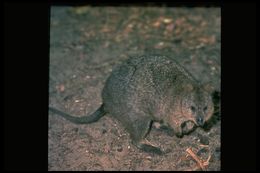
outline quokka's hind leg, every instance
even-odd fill
[[[152,152],[158,154],[163,154],[162,150],[157,146],[149,142],[146,138],[150,131],[152,123],[152,121],[150,117],[146,117],[135,115],[134,116],[139,118],[133,122],[132,122],[130,126],[128,125],[129,132],[135,146],[140,149],[146,152]]]

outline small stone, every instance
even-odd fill
[[[108,131],[106,129],[102,129],[102,134],[104,134]]]
[[[73,131],[78,132],[79,129],[78,128],[74,128]]]
[[[165,153],[169,153],[172,152],[172,149],[168,148],[165,150]]]
[[[207,149],[205,148],[203,148],[201,149],[197,152],[198,157],[199,156],[203,155],[202,154],[207,152]]]
[[[147,160],[151,160],[153,158],[151,156],[147,156],[145,157]]]
[[[168,24],[172,22],[172,19],[168,18],[166,18],[162,21],[166,24]]]
[[[205,145],[209,145],[209,141],[208,137],[201,135],[199,135],[199,140],[201,144]]]
[[[165,45],[164,42],[160,42],[158,43],[154,46],[156,49],[160,49],[161,48]]]
[[[122,146],[118,146],[117,150],[118,152],[122,152],[123,150]]]
[[[159,42],[158,44],[159,46],[163,46],[164,44],[164,42]]]
[[[134,25],[132,24],[128,24],[128,26],[126,27],[133,28]]]

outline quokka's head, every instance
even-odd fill
[[[196,86],[189,84],[187,84],[187,85],[183,87],[183,91],[184,95],[181,100],[181,109],[182,113],[187,119],[187,121],[191,121],[195,123],[198,126],[203,126],[205,122],[209,120],[213,114],[214,112],[214,105],[212,97],[213,87],[209,84],[207,84]]]

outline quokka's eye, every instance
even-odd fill
[[[206,106],[202,109],[205,111],[209,108]]]
[[[191,106],[191,111],[194,112],[196,111],[196,108],[193,106]]]

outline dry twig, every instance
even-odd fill
[[[204,165],[204,162],[200,160],[196,154],[190,149],[192,148],[187,148],[186,151],[189,155],[190,153],[190,155],[198,164],[203,171],[207,170],[205,168],[206,165]]]

